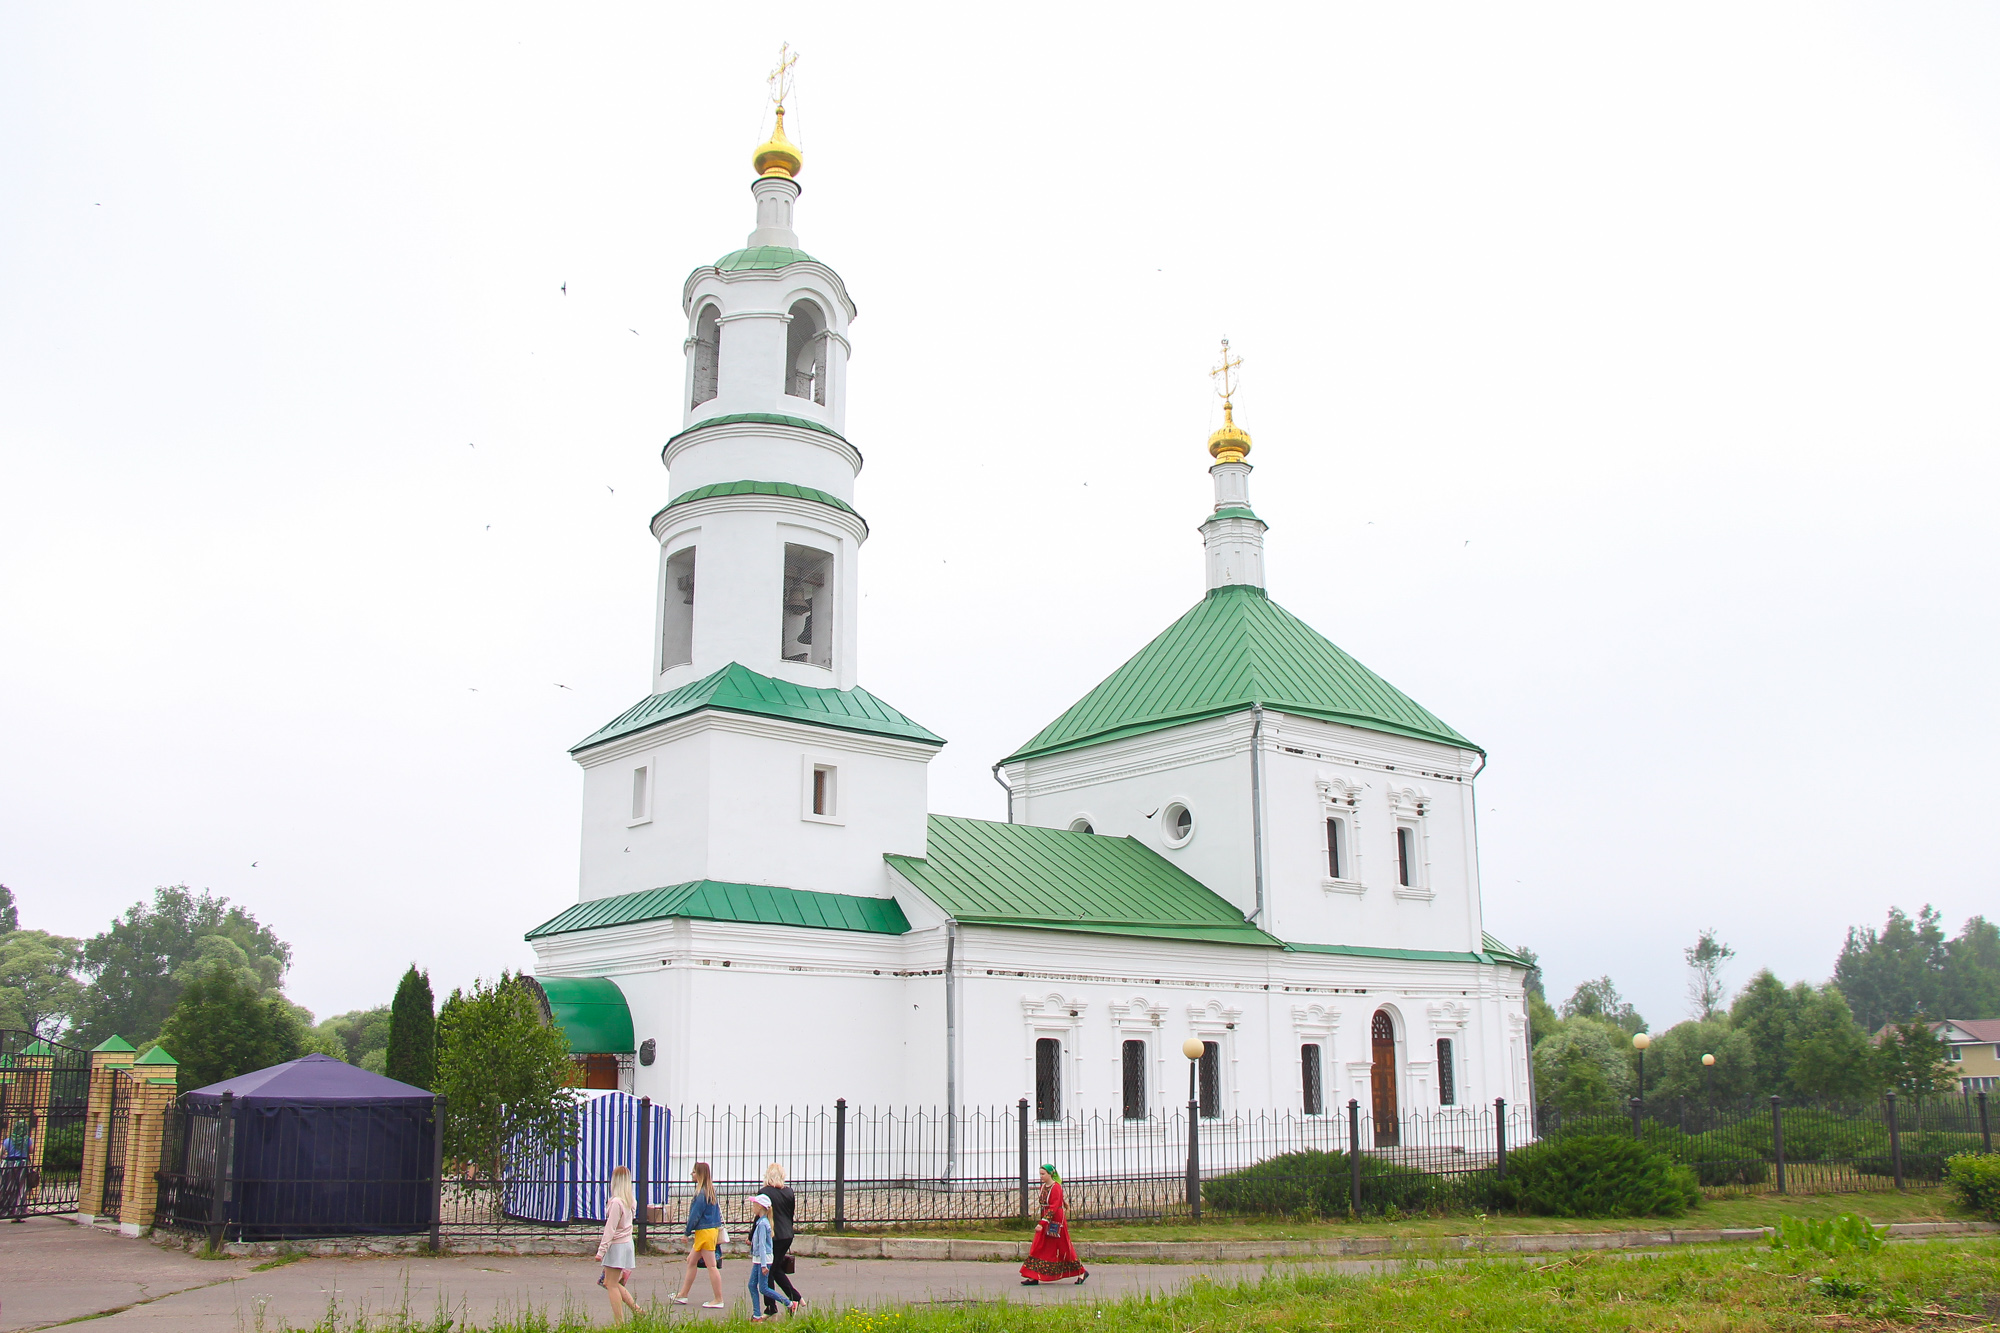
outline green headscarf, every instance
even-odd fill
[[[1043,1164],[1041,1170],[1046,1173],[1060,1184],[1061,1178],[1055,1167],[1051,1164]]]

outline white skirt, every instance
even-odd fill
[[[635,1248],[631,1241],[612,1243],[606,1247],[601,1263],[603,1267],[632,1271],[636,1269]]]

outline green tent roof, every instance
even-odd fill
[[[829,436],[844,443],[848,443],[840,433],[821,423],[807,419],[783,414],[759,412],[747,412],[720,415],[696,422],[669,438],[668,445],[685,436],[705,429],[734,424],[759,424],[784,426],[802,429]]]
[[[579,903],[527,933],[527,939],[673,917],[780,925],[886,934],[906,934],[911,927],[896,900],[804,890],[703,880]]]
[[[766,716],[842,730],[885,736],[941,746],[944,740],[863,689],[844,690],[799,686],[755,673],[735,662],[670,692],[649,696],[572,747],[573,754],[676,717],[706,709]]]
[[[156,1045],[136,1059],[135,1066],[178,1066],[178,1061],[162,1046]]]
[[[1008,762],[1070,750],[1262,705],[1280,711],[1477,750],[1477,746],[1271,600],[1261,588],[1231,584],[1216,589],[1049,726],[1008,757]]]
[[[959,922],[1274,947],[1281,942],[1249,923],[1235,907],[1170,862],[1132,838],[1120,838],[932,814],[928,821],[927,854],[922,858],[891,854],[885,858],[892,868]]]
[[[719,496],[755,495],[794,498],[818,503],[861,518],[851,505],[829,493],[812,488],[785,482],[738,481],[710,484],[692,489],[676,497],[655,514],[655,518],[676,507]],[[865,531],[867,527],[865,520],[861,520]]]
[[[93,1052],[114,1053],[120,1053],[133,1052],[136,1048],[120,1036],[113,1034],[93,1048]]]
[[[812,256],[796,248],[769,245],[736,250],[727,254],[717,261],[714,267],[723,271],[768,270],[781,268],[793,263],[814,261]]]
[[[635,1050],[634,1030],[629,1008],[620,988],[608,978],[562,978],[532,977],[541,990],[551,1022],[563,1029],[573,1053],[629,1053]]]

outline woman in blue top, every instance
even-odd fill
[[[691,1239],[683,1283],[678,1293],[672,1298],[675,1303],[685,1305],[694,1282],[698,1265],[708,1267],[714,1298],[701,1307],[708,1309],[724,1309],[719,1271],[719,1243],[722,1220],[720,1207],[715,1193],[709,1164],[699,1161],[694,1164],[691,1179],[696,1187],[684,1231]]]

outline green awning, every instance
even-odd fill
[[[609,978],[561,978],[535,977],[551,1021],[565,1031],[573,1054],[630,1053],[635,1051],[634,1029],[629,1009],[621,989]]]

